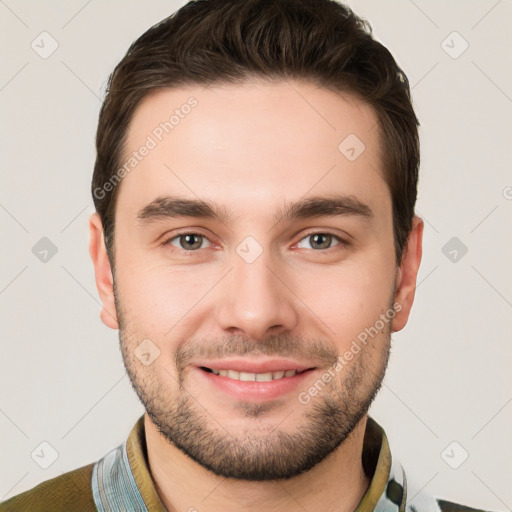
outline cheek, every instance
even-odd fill
[[[377,264],[372,267],[359,268],[355,266],[322,268],[318,272],[310,273],[307,278],[297,282],[297,294],[308,308],[305,315],[318,325],[326,336],[336,339],[341,348],[345,348],[363,331],[374,324],[387,309],[392,289],[393,277],[389,270],[379,269]]]
[[[208,292],[220,278],[214,273],[212,268],[202,267],[202,269],[184,266],[171,268],[168,264],[138,269],[133,268],[125,269],[119,273],[117,281],[118,294],[127,320],[127,325],[141,335],[159,340],[168,340],[179,335],[195,316],[209,304],[208,297]]]

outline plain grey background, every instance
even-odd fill
[[[511,369],[512,257],[512,176],[510,162],[512,126],[512,76],[510,65],[512,42],[512,1],[352,0],[349,5],[372,24],[376,37],[389,48],[410,79],[421,128],[422,160],[417,211],[425,220],[424,252],[413,313],[405,330],[393,335],[392,357],[383,388],[370,412],[386,430],[392,450],[412,479],[430,492],[477,507],[504,511],[512,508],[512,384]],[[107,78],[132,41],[185,2],[161,1],[49,1],[0,0],[0,35],[2,54],[0,85],[2,168],[0,195],[0,221],[2,232],[2,265],[0,271],[0,307],[2,322],[0,409],[0,501],[62,473],[97,460],[124,440],[143,410],[131,388],[118,347],[117,331],[108,330],[99,319],[100,305],[88,250],[88,217],[94,210],[89,188],[95,156],[94,141],[98,113]]]

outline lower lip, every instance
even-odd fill
[[[264,401],[278,398],[297,389],[313,373],[314,369],[307,370],[290,377],[263,382],[255,381],[241,381],[218,375],[202,370],[201,368],[195,367],[197,371],[213,385],[217,387],[226,393],[237,399],[257,401]]]

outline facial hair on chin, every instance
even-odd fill
[[[381,338],[366,346],[341,370],[342,382],[335,378],[305,406],[297,401],[298,407],[304,407],[303,418],[293,434],[269,426],[267,433],[260,428],[233,433],[219,425],[221,418],[212,419],[206,410],[197,403],[184,386],[186,363],[196,352],[192,349],[188,357],[178,353],[176,358],[178,379],[183,384],[171,393],[159,379],[157,371],[145,372],[133,354],[136,342],[127,335],[128,330],[119,297],[115,296],[116,308],[118,312],[120,345],[124,361],[132,386],[156,428],[166,440],[203,467],[222,477],[253,481],[288,479],[307,471],[322,461],[344,441],[367,412],[381,386],[388,363],[391,335],[389,327]],[[296,355],[298,346],[304,346],[313,359],[322,351],[322,345],[317,343],[303,344],[296,343],[293,338],[285,336],[272,339],[268,345],[259,341],[258,350],[274,355],[279,351],[281,355],[286,354],[285,347],[296,347],[287,354]],[[254,353],[254,346],[239,338],[230,338],[223,344],[216,344],[217,352],[231,355],[240,352]],[[244,402],[237,405],[238,411],[257,421],[269,413],[273,405]],[[327,347],[322,355],[325,360],[333,355]],[[375,362],[370,356],[374,350],[380,351]],[[312,346],[319,349],[311,351]]]

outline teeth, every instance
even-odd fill
[[[255,378],[254,380],[261,382],[265,382],[274,380],[274,377],[272,372],[266,372],[268,373],[252,374]]]
[[[298,372],[295,370],[279,371],[274,372],[260,373],[240,372],[233,370],[222,370],[210,369],[214,374],[230,378],[235,380],[246,381],[250,381],[267,382],[273,380],[281,379],[284,377],[290,377],[296,374]]]
[[[231,370],[227,370],[227,377],[233,379],[240,380],[240,373],[237,371]]]

